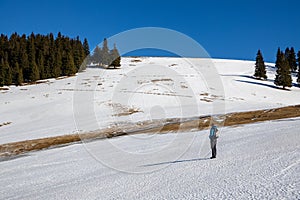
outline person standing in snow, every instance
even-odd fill
[[[217,140],[218,136],[219,138],[217,126],[213,125],[215,124],[213,122],[211,129],[210,128],[210,133],[209,135],[210,141],[212,152],[212,157],[209,158],[212,159],[216,158],[217,149],[216,151]]]

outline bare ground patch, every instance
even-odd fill
[[[171,93],[169,93],[163,92],[165,93],[159,92],[150,92],[134,91],[127,91],[123,90],[119,92],[127,93],[131,93],[142,94],[157,95],[160,96],[158,95],[167,96],[172,96],[183,97],[192,98],[192,96],[188,95],[182,95],[169,92]]]
[[[134,63],[141,62],[143,61],[139,59],[138,59],[133,59],[130,61]]]
[[[159,82],[173,82],[173,80],[169,78],[163,78],[161,79],[154,79],[150,81],[154,83]]]
[[[0,127],[11,124],[13,122],[5,122],[3,123],[2,124],[1,122]]]
[[[23,141],[4,144],[0,145],[0,157],[4,157],[18,155],[26,152],[35,151],[52,147],[57,147],[61,145],[65,145],[84,140],[104,139],[124,135],[146,133],[152,133],[154,132],[159,133],[176,132],[207,129],[210,124],[211,116],[204,116],[202,117],[188,118],[184,119],[174,118],[161,120],[140,122],[135,124],[129,124],[117,125],[104,129],[86,133],[59,136]],[[287,118],[300,117],[300,105],[293,106],[289,106],[280,108],[260,110],[244,112],[229,113],[218,117],[225,119],[224,126],[235,126],[243,124]]]
[[[133,114],[139,112],[143,112],[139,109],[134,107],[130,107],[123,105],[119,103],[114,103],[110,102],[109,104],[108,102],[108,106],[111,106],[114,110],[115,112],[116,113],[111,116],[116,116],[120,117],[121,116],[125,116]]]
[[[0,87],[0,92],[1,90],[6,91],[10,89],[7,87]]]

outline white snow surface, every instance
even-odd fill
[[[160,134],[147,134],[131,135],[83,143],[77,143],[62,147],[24,154],[14,158],[0,158],[0,199],[300,199],[300,134],[300,118],[292,118],[230,127],[220,128],[221,134],[217,144],[218,153],[216,159],[210,160],[210,151],[208,131]],[[227,112],[235,112],[278,107],[299,104],[300,89],[294,86],[288,91],[276,89],[273,83],[275,72],[274,64],[267,63],[268,80],[264,81],[253,79],[254,61],[165,58],[146,57],[148,58],[122,58],[122,68],[114,70],[90,68],[76,76],[59,80],[51,79],[44,83],[19,87],[10,86],[8,91],[0,90],[0,144],[17,141],[90,131],[116,124],[174,117],[187,117]],[[217,74],[201,74],[194,70],[195,66],[204,69],[214,66]],[[223,82],[224,96],[215,91],[219,79]],[[125,115],[131,110],[139,111],[130,115]],[[292,83],[296,83],[294,75]],[[221,106],[214,103],[221,102]]]
[[[270,108],[299,104],[300,94],[300,88],[293,86],[290,91],[276,89],[273,83],[275,76],[274,64],[267,62],[267,70],[268,80],[264,81],[253,79],[255,61],[247,61],[214,59],[147,57],[136,58],[124,57],[122,61],[122,68],[113,70],[94,68],[89,68],[84,72],[72,77],[58,80],[50,79],[45,83],[18,87],[10,86],[8,91],[0,90],[0,125],[6,124],[0,127],[0,144],[18,141],[97,130],[114,124],[159,119],[179,117],[189,117],[212,114]],[[211,69],[213,65],[216,69],[215,74],[198,73],[194,68]],[[216,92],[215,86],[219,80],[224,89],[223,95]],[[130,110],[139,111],[130,115],[126,115]],[[294,74],[293,83],[296,84],[296,78]]]
[[[208,138],[208,131],[181,133],[146,135],[135,136],[131,135],[117,138],[94,141],[86,144],[74,144],[69,146],[30,153],[17,158],[0,162],[0,199],[137,199],[300,199],[300,151],[299,140],[300,118],[288,119],[264,122],[234,127],[227,127],[222,129],[217,148],[217,159],[209,160],[210,150]],[[137,159],[134,163],[129,155],[134,157],[141,154],[147,155],[152,154],[148,159]],[[124,151],[122,153],[106,148],[107,142]],[[109,157],[110,166],[102,162]],[[103,160],[94,158],[99,158],[99,154],[103,155]],[[180,140],[174,141],[177,136]],[[176,154],[178,159],[173,159]]]

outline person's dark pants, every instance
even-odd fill
[[[213,139],[209,142],[211,142],[212,156],[212,158],[216,158],[217,151],[216,148],[217,140],[215,139]]]

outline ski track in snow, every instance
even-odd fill
[[[87,144],[75,144],[65,147],[30,153],[25,156],[10,160],[0,162],[0,199],[300,199],[300,166],[299,162],[300,152],[300,136],[297,131],[300,127],[299,118],[294,118],[246,125],[235,127],[226,127],[222,129],[217,148],[218,150],[217,159],[212,160],[208,159],[210,155],[208,131],[185,133],[180,133],[183,144],[192,138],[192,144],[184,154],[176,160],[172,159],[172,154],[176,154],[180,146],[164,145],[172,141],[177,134],[171,134],[155,135],[145,143],[145,139],[149,135],[144,135],[143,142],[131,136],[126,136],[107,140],[122,148],[128,147],[131,153],[140,153],[141,149],[146,153],[150,149],[164,147],[164,154],[155,154],[150,159],[134,162],[126,161],[128,158],[106,149],[104,140],[95,141]],[[145,172],[140,174],[121,172],[106,166],[92,157],[86,149],[89,145],[97,148],[93,153],[101,152],[113,157],[115,166],[132,171],[143,169]],[[205,143],[201,148],[201,142]],[[160,167],[154,171],[155,167]]]

